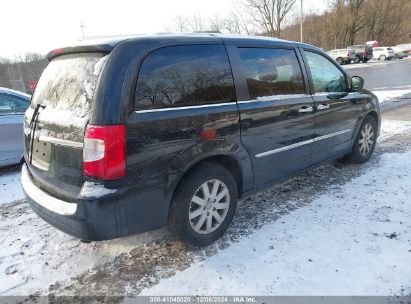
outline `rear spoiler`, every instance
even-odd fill
[[[131,36],[122,36],[100,37],[96,37],[92,39],[88,40],[81,41],[74,45],[53,50],[46,55],[47,59],[50,61],[54,58],[61,55],[76,53],[108,53],[112,51],[118,44],[125,41],[136,37],[136,34]]]
[[[107,44],[103,44],[101,45],[91,45],[77,46],[55,49],[49,52],[46,56],[49,61],[53,59],[58,56],[69,54],[78,53],[109,53],[115,47],[112,45]]]

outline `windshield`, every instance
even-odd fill
[[[32,101],[34,108],[38,104],[45,105],[48,109],[55,108],[64,111],[70,111],[72,115],[83,118],[87,116],[90,110],[92,100],[98,77],[105,63],[108,56],[98,53],[84,53],[82,54],[74,54],[59,56],[52,60],[44,71],[37,85]]]

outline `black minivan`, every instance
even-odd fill
[[[361,163],[367,161],[373,152],[379,132],[380,118],[377,97],[363,88],[363,78],[351,77],[321,49],[310,45],[270,38],[234,36],[215,34],[158,34],[97,41],[55,50],[47,54],[50,61],[39,81],[24,121],[25,147],[25,164],[22,169],[22,185],[27,198],[35,212],[52,225],[83,240],[105,240],[159,228],[166,225],[187,244],[198,246],[206,245],[220,237],[233,219],[238,198],[325,162],[340,159]]]

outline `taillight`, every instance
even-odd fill
[[[126,174],[126,156],[125,139],[126,133],[124,125],[118,125],[96,126],[90,125],[86,128],[83,151],[83,173],[84,175],[106,180],[112,180],[124,178]]]

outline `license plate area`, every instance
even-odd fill
[[[48,171],[50,166],[51,152],[51,143],[46,142],[42,141],[38,138],[33,141],[32,156],[32,165],[44,171]]]

